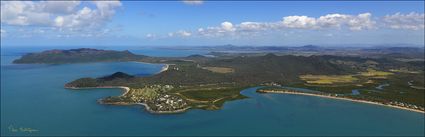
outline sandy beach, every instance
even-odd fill
[[[363,100],[351,99],[349,98],[339,97],[324,95],[310,93],[294,92],[277,91],[269,90],[262,90],[262,92],[270,93],[274,93],[291,94],[298,95],[313,96],[327,98],[342,100],[351,101],[353,102],[364,103],[370,104],[377,105],[394,108],[406,110],[416,112],[425,114],[425,112],[420,110],[409,108],[399,106],[384,104],[376,102],[369,101]]]
[[[164,65],[161,70],[162,71],[157,72],[160,73],[161,73],[168,70],[169,66],[169,64],[164,64]]]
[[[167,70],[168,70],[169,66],[169,65],[173,65],[171,64],[164,64],[164,65],[161,70],[157,73],[155,74],[158,74]],[[155,63],[143,62],[139,61],[135,61],[133,62],[148,64],[153,64],[157,65],[158,64],[162,64],[160,63]]]

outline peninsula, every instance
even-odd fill
[[[147,111],[154,113],[179,113],[191,109],[200,109],[213,110],[220,109],[224,102],[233,100],[247,98],[239,93],[243,89],[255,86],[278,86],[299,88],[320,91],[322,96],[342,95],[346,98],[395,106],[423,112],[424,102],[424,64],[417,61],[401,61],[400,56],[390,57],[385,54],[373,54],[374,57],[330,55],[311,55],[311,45],[306,52],[301,49],[297,49],[295,54],[288,55],[287,52],[278,52],[261,54],[257,53],[223,53],[213,52],[214,56],[194,55],[183,57],[151,57],[143,55],[136,55],[128,51],[120,51],[89,49],[53,50],[38,53],[29,53],[13,63],[42,63],[53,64],[116,61],[133,61],[151,63],[166,64],[158,74],[143,77],[130,75],[123,72],[117,72],[107,76],[96,78],[82,78],[66,83],[65,88],[77,89],[84,88],[109,88],[114,87],[123,88],[127,91],[120,96],[112,96],[101,99],[97,102],[102,104],[123,105],[144,105]],[[381,84],[387,84],[384,88],[377,89]],[[371,55],[370,51],[358,53]],[[262,90],[259,92],[270,92],[275,90]],[[351,95],[354,89],[359,94]],[[293,93],[301,93],[304,91],[298,91]],[[312,93],[302,93],[310,95]]]

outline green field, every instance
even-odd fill
[[[311,84],[330,84],[347,83],[352,83],[358,80],[357,78],[353,77],[353,75],[302,75],[301,74],[300,79],[306,81],[306,83]]]

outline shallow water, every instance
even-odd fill
[[[424,136],[424,114],[374,105],[316,97],[281,94],[259,94],[255,92],[255,88],[244,89],[241,93],[251,98],[227,102],[222,109],[217,111],[191,110],[183,114],[160,115],[151,114],[145,111],[142,106],[113,106],[96,104],[96,100],[107,96],[122,94],[119,89],[70,90],[62,88],[64,84],[75,79],[83,77],[97,77],[107,75],[118,71],[145,76],[154,74],[161,70],[163,65],[147,64],[132,62],[71,64],[61,65],[21,65],[9,64],[12,60],[18,58],[22,54],[32,50],[24,49],[2,50],[1,63],[1,135],[419,135]],[[14,133],[11,129],[19,127],[37,129],[37,132],[30,133],[18,131]],[[161,54],[165,51],[148,50],[138,52],[157,52],[152,54]],[[176,53],[176,55],[183,56],[190,54],[203,54],[195,52],[188,53]]]

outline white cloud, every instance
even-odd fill
[[[349,29],[353,30],[357,30],[370,29],[375,28],[375,26],[376,22],[371,19],[371,13],[365,13],[361,14],[357,15],[359,16],[349,17],[349,19],[350,19],[348,23]]]
[[[40,3],[40,7],[42,7],[44,12],[45,11],[51,13],[59,13],[64,14],[71,13],[82,3],[79,1],[43,1],[41,2]]]
[[[192,33],[187,31],[181,30],[180,31],[168,33],[168,37],[172,37],[176,36],[181,37],[188,37],[192,35]]]
[[[305,16],[290,16],[284,17],[282,22],[283,26],[284,27],[288,28],[305,29],[313,29],[334,28],[340,28],[344,26],[346,26],[351,30],[357,30],[370,29],[374,28],[375,23],[376,22],[371,19],[371,13],[365,13],[361,14],[356,15],[358,16],[353,15],[341,14],[330,14],[316,18]]]
[[[178,31],[177,33],[181,36],[188,37],[186,36],[191,36],[191,33],[186,31]]]
[[[326,27],[339,27],[337,28],[341,27],[341,22],[343,22],[349,18],[350,16],[342,14],[327,14],[329,15],[321,16],[316,20],[320,23],[321,26]]]
[[[40,1],[36,2],[30,1],[1,1],[1,25],[18,26],[52,27],[54,31],[55,30],[62,33],[68,33],[65,35],[69,35],[73,34],[78,31],[82,33],[103,33],[105,29],[106,24],[114,16],[117,9],[123,5],[118,1],[96,1],[90,2],[68,1]]]
[[[97,28],[102,26],[114,16],[116,8],[120,7],[121,3],[118,1],[94,1],[95,6],[96,4],[96,9],[92,9],[88,7],[84,7],[81,9],[71,14],[64,16],[57,16],[55,20],[55,26],[60,27],[71,28],[75,29],[92,28]]]
[[[60,16],[57,16],[54,21],[54,25],[58,27],[62,27],[64,23],[64,17]]]
[[[424,29],[424,13],[420,14],[421,13],[412,12],[408,14],[396,13],[392,15],[387,15],[382,19],[385,24],[385,26],[394,29],[404,29],[415,30]]]
[[[252,31],[265,30],[269,28],[271,28],[276,25],[272,23],[268,23],[252,22],[243,22],[238,25],[239,30],[244,31]]]
[[[94,1],[95,5],[96,5],[99,12],[100,12],[100,16],[102,16],[104,18],[108,19],[114,15],[115,13],[115,9],[122,6],[121,2],[119,1]]]
[[[199,5],[203,4],[203,1],[201,0],[183,0],[183,3],[191,5]]]
[[[234,31],[235,29],[234,27],[233,29],[233,24],[230,22],[226,21],[222,23],[221,22],[221,26],[222,30],[227,31]]]
[[[372,18],[372,13],[363,13],[358,15],[338,14],[328,14],[317,18],[305,16],[289,16],[283,17],[281,21],[271,22],[243,22],[239,24],[232,24],[231,22],[227,21],[221,23],[220,26],[213,27],[199,28],[197,31],[199,35],[206,36],[219,36],[230,35],[235,36],[239,34],[245,35],[254,34],[254,32],[257,36],[258,32],[283,31],[281,30],[295,29],[316,30],[325,29],[346,29],[356,31],[376,28],[376,22]]]
[[[1,23],[3,23],[13,25],[30,25],[34,24],[41,25],[47,25],[49,24],[50,14],[46,12],[41,12],[43,6],[38,3],[42,3],[41,2],[37,3],[30,1],[2,1],[1,4]]]
[[[209,36],[219,36],[224,35],[229,33],[233,33],[238,28],[235,28],[233,24],[230,22],[226,21],[221,23],[220,27],[208,27],[204,29],[205,28],[200,28],[197,30],[200,35]]]
[[[282,23],[283,25],[284,26],[288,28],[306,29],[312,29],[317,27],[316,24],[316,19],[314,18],[309,17],[305,16],[286,16],[288,17],[283,17]]]

